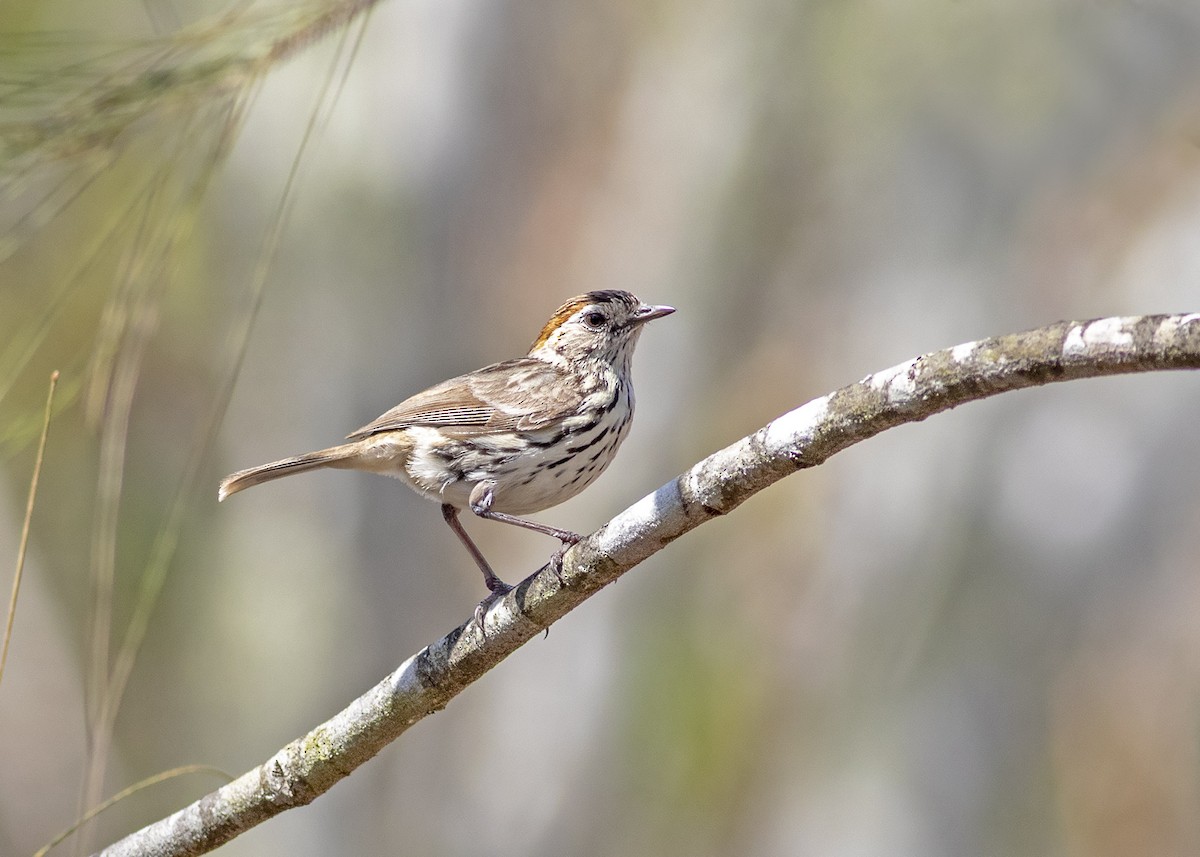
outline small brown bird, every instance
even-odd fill
[[[441,504],[444,518],[478,564],[490,592],[497,596],[511,589],[494,572],[457,517],[464,506],[480,517],[516,525],[560,539],[562,546],[551,561],[560,562],[563,552],[582,538],[578,534],[516,517],[550,508],[575,496],[595,480],[612,461],[629,428],[634,408],[630,361],[643,324],[674,312],[673,307],[647,305],[625,290],[593,291],[565,302],[548,321],[525,357],[497,363],[443,382],[409,398],[347,437],[348,443],[236,472],[221,482],[218,500],[268,480],[322,467],[370,471],[400,478],[418,493]]]

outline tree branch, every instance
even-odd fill
[[[1022,333],[973,342],[922,356],[874,374],[790,412],[708,458],[630,507],[566,554],[560,580],[543,567],[488,610],[485,638],[470,620],[408,659],[393,673],[330,720],[280,750],[266,762],[187,807],[131,835],[101,852],[106,857],[196,855],[209,851],[272,816],[314,800],[422,718],[441,709],[462,690],[542,630],[664,546],[713,517],[726,514],[754,494],[795,471],[818,465],[839,451],[897,425],[921,420],[964,403],[1017,389],[1082,378],[1151,371],[1200,368],[1200,313],[1100,319],[1084,323],[1064,322]]]

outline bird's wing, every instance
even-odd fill
[[[575,384],[566,383],[564,371],[544,361],[528,358],[520,358],[495,364],[465,375],[450,379],[411,397],[346,437],[356,440],[380,433],[415,426],[425,426],[453,429],[455,434],[466,436],[513,430],[527,431],[541,429],[574,413],[584,398]]]

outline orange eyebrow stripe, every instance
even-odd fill
[[[589,301],[584,297],[580,297],[567,302],[560,307],[546,324],[530,347],[530,353],[544,344],[556,329],[560,326],[572,315],[583,307],[588,305]]]

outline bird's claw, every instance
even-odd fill
[[[476,607],[474,611],[473,623],[478,629],[482,637],[486,638],[485,618],[488,609],[512,590],[512,586],[496,579],[490,593]]]
[[[563,531],[559,536],[561,543],[559,549],[554,552],[550,558],[547,567],[558,583],[560,588],[566,588],[566,583],[562,575],[564,556],[568,550],[584,539],[582,535],[568,531]]]
[[[562,575],[564,554],[572,545],[565,544],[551,556],[549,561],[547,567],[550,572],[555,578],[560,588],[566,588],[566,584]]]

